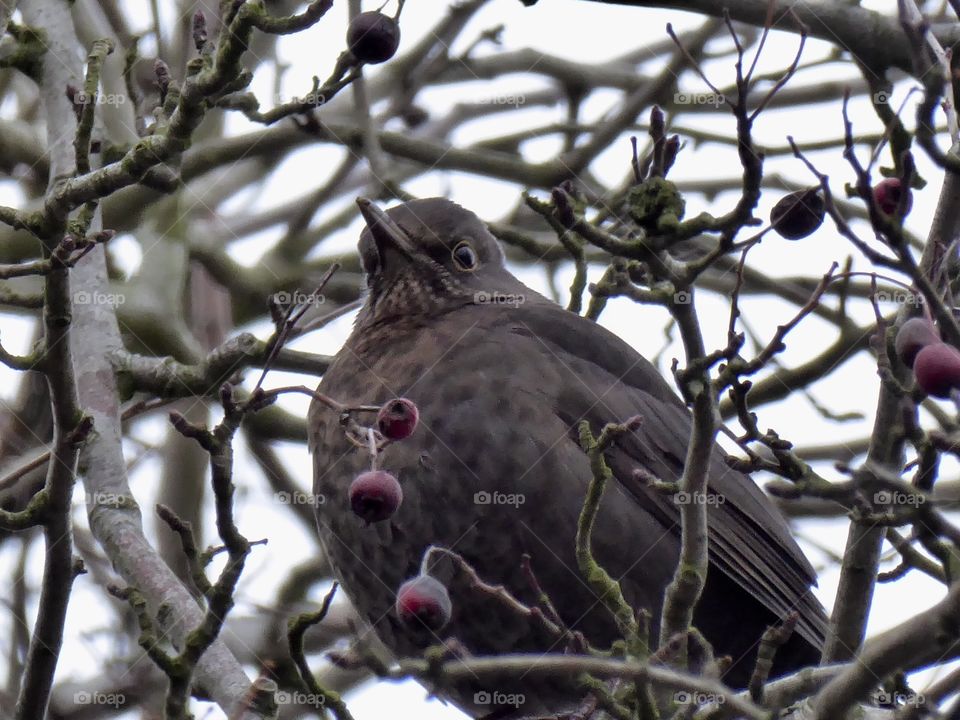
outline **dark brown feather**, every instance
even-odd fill
[[[500,584],[526,603],[537,599],[520,565],[522,554],[530,555],[534,571],[565,622],[602,648],[617,638],[615,623],[579,574],[574,553],[577,520],[591,476],[588,460],[577,443],[576,425],[585,418],[595,430],[638,414],[644,419],[637,430],[613,446],[607,456],[617,481],[607,488],[592,538],[595,556],[621,584],[628,601],[659,619],[663,590],[674,572],[679,552],[679,510],[674,501],[634,479],[636,467],[667,481],[679,478],[691,429],[690,413],[653,366],[620,339],[597,324],[563,310],[523,285],[503,267],[500,248],[475,216],[445,200],[410,202],[390,212],[418,254],[412,260],[366,230],[360,240],[372,292],[353,332],[323,378],[319,390],[349,404],[381,403],[396,395],[411,398],[419,406],[421,424],[409,439],[387,446],[379,463],[400,478],[405,500],[392,519],[367,527],[352,515],[345,495],[352,477],[369,467],[369,458],[346,440],[336,414],[319,404],[310,409],[310,444],[314,454],[315,491],[326,501],[316,507],[321,539],[346,593],[383,641],[399,655],[419,654],[426,646],[453,636],[474,654],[563,651],[563,646],[536,624],[476,589],[452,567],[439,567],[438,578],[450,587],[454,617],[439,636],[422,635],[401,625],[392,610],[395,589],[416,572],[429,545],[448,547],[465,557],[487,583]],[[747,682],[757,641],[767,625],[795,610],[801,616],[797,632],[780,653],[776,673],[817,662],[826,619],[810,588],[816,577],[777,510],[749,478],[728,468],[718,447],[711,462],[709,486],[724,502],[709,508],[710,570],[695,621],[720,654],[730,654],[736,663],[725,679],[741,687]],[[480,716],[494,709],[473,703],[473,693],[496,690],[523,694],[527,700],[509,716],[561,710],[578,699],[570,685],[505,677],[439,689],[467,712]],[[454,245],[470,241],[481,261],[477,269],[465,273],[450,260]],[[477,503],[477,492],[521,496],[525,502],[514,506]],[[513,302],[485,302],[498,294]]]

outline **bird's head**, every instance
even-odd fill
[[[497,241],[475,214],[444,198],[431,198],[407,202],[384,211],[365,197],[356,200],[367,226],[360,236],[359,249],[369,291],[364,307],[358,319],[359,324],[375,323],[399,316],[438,314],[473,302],[484,293],[499,292],[519,286],[519,282],[505,270],[503,253]]]

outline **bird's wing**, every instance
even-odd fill
[[[679,529],[680,513],[676,499],[651,489],[633,474],[638,466],[667,482],[680,477],[692,427],[690,413],[655,368],[622,340],[601,327],[551,304],[526,305],[508,321],[513,335],[523,338],[549,362],[558,364],[569,379],[556,391],[555,408],[574,433],[578,421],[587,419],[595,431],[608,422],[621,422],[636,414],[644,418],[636,432],[624,437],[607,453],[608,462],[618,480],[643,509],[655,516],[665,527]],[[711,461],[708,484],[715,501],[707,506],[711,562],[780,617],[796,610],[801,616],[797,631],[815,646],[821,646],[827,621],[819,602],[809,589],[816,584],[816,573],[794,540],[783,516],[749,477],[726,466],[723,451],[716,445]]]

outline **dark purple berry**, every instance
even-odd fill
[[[352,512],[368,523],[379,522],[392,516],[397,510],[401,504],[403,495],[401,486],[396,478],[390,473],[380,470],[371,470],[361,474],[354,479],[349,488],[349,495]]]
[[[876,204],[882,212],[888,215],[894,215],[898,208],[903,190],[901,180],[897,178],[886,178],[876,185],[873,190],[874,199]],[[904,209],[904,216],[908,213],[912,206],[912,197],[908,187],[907,191],[908,195],[906,205]]]
[[[396,441],[405,439],[413,433],[418,423],[419,413],[416,404],[411,400],[404,398],[396,398],[387,402],[380,408],[377,418],[377,426],[381,434],[387,439]]]
[[[378,64],[390,59],[395,53],[399,45],[400,39],[400,27],[394,19],[377,11],[368,11],[360,14],[350,23],[347,35],[347,43],[350,50],[359,61],[369,64]]]
[[[941,342],[936,330],[928,319],[923,317],[909,318],[899,329],[895,339],[895,346],[896,352],[901,361],[908,367],[913,367],[915,359],[920,350],[929,345]]]
[[[813,233],[823,222],[825,209],[823,200],[819,193],[819,188],[811,188],[805,190],[797,191],[789,194],[776,203],[770,214],[770,221],[773,228],[778,234],[787,239],[794,240],[806,237]]]
[[[960,389],[960,351],[945,343],[939,342],[934,344],[927,345],[918,352],[914,360],[913,370],[918,384],[927,394],[942,398],[949,398],[951,390]]]
[[[428,575],[421,575],[405,581],[397,592],[396,601],[396,612],[400,619],[406,624],[415,628],[425,628],[434,632],[439,631],[449,622],[452,612],[452,604],[447,590],[438,580]]]
[[[411,129],[417,128],[429,119],[429,114],[427,110],[417,105],[409,104],[400,111],[400,116],[406,126]]]

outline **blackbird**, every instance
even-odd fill
[[[538,605],[537,580],[564,624],[603,650],[620,636],[612,616],[582,578],[574,553],[577,522],[593,472],[578,440],[578,424],[585,419],[595,433],[608,423],[641,417],[635,429],[618,439],[604,455],[616,481],[608,483],[593,530],[593,556],[619,583],[630,606],[649,611],[651,638],[656,639],[664,591],[677,565],[680,544],[679,505],[685,498],[651,488],[643,477],[674,481],[681,475],[692,423],[687,407],[648,361],[604,327],[566,310],[524,285],[506,269],[500,245],[477,216],[443,197],[411,201],[384,211],[362,197],[357,201],[366,225],[358,244],[369,290],[352,333],[323,376],[317,391],[351,406],[379,404],[400,396],[416,402],[421,420],[410,438],[385,445],[376,462],[402,485],[403,503],[389,519],[367,524],[352,513],[347,489],[357,475],[370,468],[371,456],[346,436],[341,414],[316,400],[310,410],[309,427],[320,539],[346,594],[378,637],[399,657],[421,656],[425,648],[443,643],[474,655],[564,652],[564,641],[486,587],[500,585],[523,603]],[[818,663],[826,626],[824,611],[811,591],[816,574],[795,542],[782,515],[748,476],[729,468],[718,445],[710,462],[708,483],[709,571],[693,621],[717,653],[733,660],[723,679],[736,688],[747,685],[763,630],[794,612],[800,617],[794,633],[777,653],[773,675]],[[579,696],[573,682],[536,673],[504,674],[442,684],[432,689],[470,715],[513,718],[568,712]],[[419,573],[428,547],[448,548],[466,560],[485,585],[480,588],[458,563],[438,563],[431,572],[448,588],[452,605],[450,621],[436,632],[402,622],[394,606],[398,587]]]

